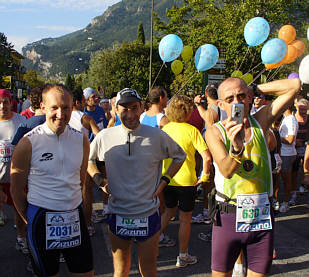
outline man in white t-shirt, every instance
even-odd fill
[[[290,209],[288,204],[290,197],[290,193],[292,189],[292,166],[296,158],[297,154],[295,146],[296,138],[298,130],[298,123],[296,117],[292,114],[291,107],[285,111],[283,119],[279,129],[281,140],[282,145],[281,150],[282,166],[281,171],[282,175],[285,185],[285,195],[284,200],[281,204],[279,210],[281,212],[286,212]]]

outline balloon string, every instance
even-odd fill
[[[269,79],[267,78],[271,75],[271,71],[273,70],[270,70],[266,78],[267,81]]]
[[[158,78],[161,71],[164,65],[165,66],[166,66],[164,61],[154,81],[151,86],[150,91],[152,89],[157,79]]]
[[[254,80],[255,81],[263,74],[266,69],[264,68],[250,83],[247,85],[250,86],[253,82],[254,84]]]
[[[255,69],[263,63],[261,61],[260,63],[248,71],[248,73],[251,72],[255,71],[253,70]]]
[[[197,73],[194,72],[192,76],[186,81],[182,88],[175,93],[176,96],[187,84],[195,75]]]
[[[282,67],[281,65],[280,68],[279,66],[271,77],[270,77],[269,81],[271,81],[281,69]]]
[[[238,69],[237,70],[239,71],[247,55],[249,51],[249,45],[246,53]]]

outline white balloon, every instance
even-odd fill
[[[301,82],[306,83],[304,84],[309,84],[309,54],[302,59],[302,60],[299,67],[299,75]]]

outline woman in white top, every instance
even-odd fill
[[[296,158],[297,154],[295,146],[296,138],[298,130],[298,123],[296,117],[292,113],[291,107],[285,111],[283,120],[280,126],[279,131],[281,139],[282,146],[281,147],[281,151],[282,165],[281,172],[283,180],[285,184],[285,195],[284,202],[281,203],[279,210],[281,212],[288,212],[289,208],[290,193],[292,189],[292,166]]]

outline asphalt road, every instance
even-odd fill
[[[289,212],[285,214],[276,215],[275,234],[275,245],[278,255],[277,259],[273,263],[270,276],[309,276],[309,209],[307,205],[309,198],[308,194],[298,195],[297,205],[291,208]],[[210,265],[211,257],[211,243],[202,241],[197,238],[198,232],[208,232],[212,226],[203,224],[192,224],[192,228],[189,251],[190,254],[198,256],[198,263],[181,269],[175,267],[178,250],[177,246],[166,248],[159,248],[158,267],[159,276],[211,276],[211,269]],[[0,277],[14,277],[33,276],[26,269],[26,265],[28,261],[28,257],[18,252],[15,248],[16,231],[13,226],[13,213],[10,207],[4,206],[4,211],[8,218],[5,226],[0,227],[1,246],[0,249]],[[107,226],[105,222],[95,224],[96,233],[92,238],[93,251],[94,255],[95,276],[105,277],[112,276],[113,270],[111,252],[107,234]],[[139,276],[137,260],[137,250],[135,245],[132,252],[132,263],[130,276]],[[179,223],[177,219],[168,226],[166,233],[173,238],[177,238]],[[60,276],[69,276],[66,265],[62,263]],[[202,208],[201,202],[197,202],[194,214],[197,214]],[[102,205],[99,202],[93,205],[95,209],[101,209]]]

